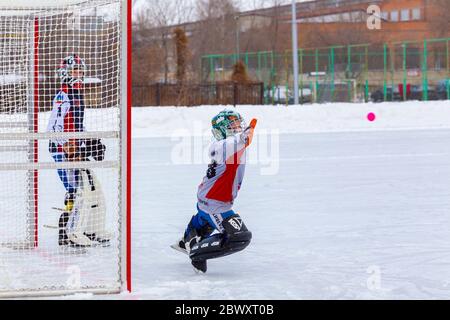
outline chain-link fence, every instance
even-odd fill
[[[352,102],[421,100],[425,101],[450,99],[450,81],[449,38],[410,42],[403,42],[384,44],[364,44],[344,46],[335,46],[320,48],[303,48],[298,51],[299,65],[299,89],[301,103],[319,102]],[[292,51],[280,52],[262,52],[226,55],[210,55],[202,57],[202,81],[214,83],[230,79],[234,65],[239,59],[245,63],[252,80],[264,82],[264,104],[293,104],[293,82]]]

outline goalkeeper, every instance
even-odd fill
[[[47,129],[48,132],[63,133],[77,133],[85,131],[84,124],[85,107],[84,98],[84,77],[86,69],[85,62],[77,55],[70,55],[62,60],[58,72],[61,82],[61,87],[53,101],[53,106]],[[106,148],[99,139],[72,139],[56,138],[49,141],[49,150],[55,162],[82,161],[88,161],[91,157],[96,161],[103,161]],[[75,200],[80,182],[83,173],[81,169],[58,169],[58,175],[66,190],[66,194],[64,204],[64,217],[61,217],[65,229],[68,220],[74,208]],[[60,230],[60,245],[70,244],[67,238],[66,230]],[[86,238],[77,241],[85,245],[90,245]],[[87,170],[83,171],[87,171],[89,176],[93,175]],[[76,220],[81,220],[78,216]]]
[[[179,251],[189,254],[193,266],[197,272],[207,273],[207,260],[219,258],[242,251],[250,244],[252,235],[243,222],[241,217],[232,210],[236,198],[241,187],[244,176],[246,163],[246,152],[252,141],[257,122],[254,118],[248,127],[242,116],[233,110],[225,110],[212,119],[212,130],[215,140],[212,144],[210,150],[211,163],[208,168],[207,173],[198,189],[198,203],[197,208],[198,212],[191,220],[181,240],[171,247]]]

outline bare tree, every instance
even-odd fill
[[[178,27],[174,31],[174,37],[176,49],[177,70],[176,73],[177,82],[181,85],[186,79],[187,68],[188,62],[190,55],[188,47],[188,39],[184,30]]]
[[[282,9],[282,7],[286,2],[286,0],[252,0],[251,10],[241,14],[242,25],[245,26],[242,31],[241,39],[243,51],[280,51],[286,49],[286,46],[290,46],[290,33],[282,32],[283,26],[287,27],[287,22],[285,14]],[[264,7],[268,7],[269,9],[263,12],[256,10]]]
[[[144,60],[140,66],[135,68],[138,74],[145,72],[151,74],[147,77],[153,78],[153,81],[160,81],[169,82],[173,72],[172,62],[175,56],[173,39],[173,31],[171,26],[179,24],[183,22],[191,20],[194,12],[193,7],[186,0],[147,0],[144,7],[137,15],[135,19],[135,38],[137,38],[135,45],[143,51],[136,54],[138,61]],[[152,68],[151,71],[146,69]]]
[[[154,81],[159,76],[160,70],[160,66],[162,62],[162,52],[160,46],[156,45],[153,41],[149,41],[149,35],[152,27],[148,17],[144,12],[140,11],[136,16],[133,23],[133,53],[132,51],[133,59],[133,83],[137,85],[146,84]]]
[[[196,5],[197,17],[200,23],[196,37],[196,44],[201,52],[208,52],[212,53],[225,52],[229,51],[234,39],[235,29],[235,22],[234,18],[238,11],[234,0],[199,0]]]
[[[198,21],[194,32],[191,36],[191,47],[193,66],[193,70],[201,70],[201,64],[202,56],[209,54],[214,54],[231,53],[235,52],[235,17],[238,12],[238,9],[236,0],[200,0],[196,2],[196,17]],[[207,79],[200,79],[204,81]]]

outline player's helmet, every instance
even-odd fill
[[[79,55],[74,54],[64,58],[61,62],[58,72],[62,84],[68,84],[73,86],[75,83],[84,81],[84,73],[86,69],[85,61],[78,56]],[[83,75],[78,77],[74,77],[73,72],[75,70],[79,70],[83,72]]]
[[[212,132],[216,140],[220,141],[228,138],[229,137],[244,131],[246,127],[245,119],[237,112],[233,110],[224,110],[212,119]]]

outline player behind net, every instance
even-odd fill
[[[215,139],[210,148],[210,156],[212,161],[208,168],[207,173],[198,189],[198,201],[197,208],[198,212],[191,220],[182,239],[172,248],[188,254],[196,271],[207,273],[207,260],[223,257],[244,250],[250,243],[252,236],[239,215],[232,210],[233,205],[243,181],[246,162],[246,151],[252,141],[257,122],[255,118],[248,127],[240,114],[230,110],[225,110],[212,119],[212,131]]]
[[[58,175],[66,190],[63,212],[59,220],[59,246],[88,247],[109,242],[109,236],[105,230],[105,200],[100,186],[93,172],[87,169],[58,169]],[[86,70],[85,62],[79,56],[74,54],[63,59],[58,72],[61,82],[61,87],[53,101],[53,106],[47,131],[57,133],[79,133],[85,131],[84,124],[85,109],[84,94],[84,77]],[[56,138],[49,141],[49,150],[55,162],[84,162],[92,160],[103,162],[106,148],[99,139],[72,139]]]

